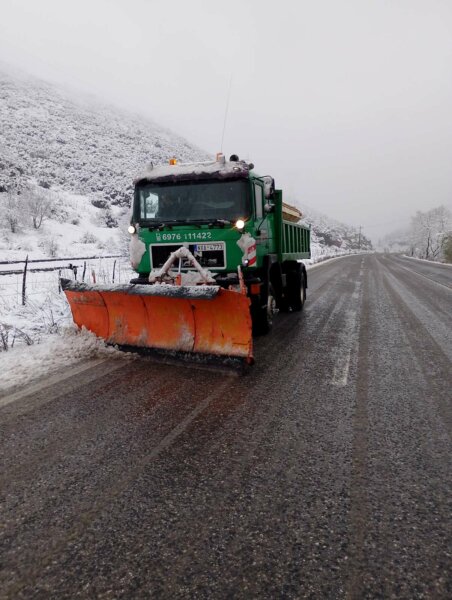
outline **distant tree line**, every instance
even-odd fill
[[[425,212],[419,211],[412,217],[409,232],[409,251],[410,255],[429,260],[434,260],[452,262],[452,214],[450,210],[443,206],[439,206]]]

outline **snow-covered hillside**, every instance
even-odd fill
[[[329,255],[333,254],[336,248],[337,253],[351,251],[372,251],[372,242],[355,228],[335,220],[308,206],[298,203],[303,215],[303,221],[311,226],[311,235],[312,255],[323,254]]]
[[[206,159],[208,155],[182,138],[141,117],[79,97],[36,79],[19,76],[0,71],[0,191],[4,191],[14,185],[20,188],[25,179],[32,177],[44,187],[58,188],[97,199],[100,203],[122,205],[129,205],[133,177],[149,162],[161,163],[176,155],[180,159],[185,161]]]

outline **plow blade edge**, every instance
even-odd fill
[[[74,321],[80,327],[84,327],[111,344],[185,352],[238,357],[253,363],[252,329],[248,298],[242,294],[213,286],[192,287],[161,285],[142,285],[92,286],[62,279],[61,285],[69,302]]]

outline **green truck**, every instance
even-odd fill
[[[233,155],[228,162],[222,155],[215,162],[178,165],[174,159],[169,166],[151,167],[136,180],[131,225],[129,230],[132,234],[132,264],[139,276],[131,281],[138,284],[149,284],[149,276],[162,268],[171,253],[182,245],[188,248],[203,268],[208,269],[217,285],[229,290],[239,286],[240,271],[251,303],[250,307],[254,334],[269,332],[274,314],[277,310],[286,312],[302,310],[306,298],[307,276],[305,267],[299,260],[310,258],[310,228],[296,222],[302,216],[298,209],[283,203],[282,191],[275,189],[273,177],[256,175],[253,166]],[[193,268],[187,260],[182,260],[181,273]]]
[[[102,286],[62,280],[61,285],[70,304],[75,324],[86,328],[110,343],[126,348],[216,355],[236,358],[250,364],[254,362],[253,335],[268,333],[276,311],[301,312],[306,298],[307,278],[302,259],[310,258],[310,228],[298,223],[302,214],[296,208],[283,203],[281,190],[276,190],[273,177],[256,175],[253,166],[233,155],[228,162],[222,155],[212,162],[186,165],[173,164],[149,168],[136,180],[131,223],[129,229],[131,262],[138,275],[127,285]]]

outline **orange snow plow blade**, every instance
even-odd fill
[[[93,286],[62,279],[61,284],[70,305],[74,321],[80,327],[85,327],[110,344],[215,355],[219,355],[243,358],[248,363],[253,364],[252,329],[248,297],[240,293],[209,285],[198,286],[140,285]]]

